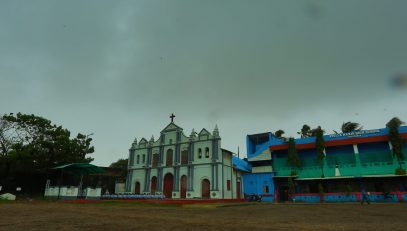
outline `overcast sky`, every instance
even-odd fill
[[[391,78],[407,73],[407,1],[401,0],[288,1],[257,0],[245,1],[162,0],[106,1],[97,0],[35,1],[1,0],[0,5],[0,113],[19,112],[40,115],[76,133],[93,134],[95,148],[94,163],[105,166],[120,158],[127,158],[129,148],[134,138],[157,138],[161,130],[170,122],[169,115],[174,112],[176,124],[184,128],[185,135],[189,135],[193,127],[197,132],[206,127],[210,132],[218,123],[223,147],[236,152],[239,145],[242,153],[246,153],[245,136],[250,134],[283,129],[288,136],[297,136],[296,132],[306,123],[313,127],[320,125],[327,131],[338,130],[343,122],[350,121],[360,122],[366,129],[382,128],[389,119],[396,116],[407,122],[407,93],[404,87],[392,87]]]

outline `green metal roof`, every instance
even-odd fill
[[[103,169],[97,166],[87,163],[69,163],[71,164],[67,164],[55,167],[52,169],[59,169],[64,171],[68,171],[73,173],[77,175],[83,175],[99,173],[103,173],[104,171]]]

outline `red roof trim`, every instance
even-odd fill
[[[352,138],[348,139],[336,140],[326,141],[325,143],[325,147],[338,146],[363,143],[379,142],[388,141],[388,137],[389,136],[385,135],[383,136],[374,136],[368,137]],[[308,143],[304,144],[297,144],[296,146],[297,150],[315,148],[315,143]],[[284,150],[288,149],[288,144],[280,144],[282,145],[269,146],[270,151],[280,150]],[[407,133],[402,133],[401,136],[402,138],[407,139]]]
[[[325,146],[327,147],[332,146],[336,146],[353,144],[364,143],[377,142],[388,141],[388,137],[386,136],[371,136],[373,137],[355,138],[354,138],[342,140],[329,141],[325,142]]]

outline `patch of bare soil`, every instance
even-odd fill
[[[150,205],[142,203],[128,202],[120,202],[110,203],[104,202],[83,204],[46,201],[0,203],[0,230],[325,230],[405,230],[407,226],[407,204],[373,204],[369,205],[351,204],[251,204],[246,203],[229,205],[200,205],[186,206]]]

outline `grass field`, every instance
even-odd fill
[[[373,204],[369,205],[351,204],[282,204],[260,203],[225,203],[191,204],[182,205],[178,204],[161,204],[137,202],[105,201],[90,203],[74,203],[70,202],[34,200],[30,201],[0,202],[0,230],[325,230],[407,230],[407,204]]]

